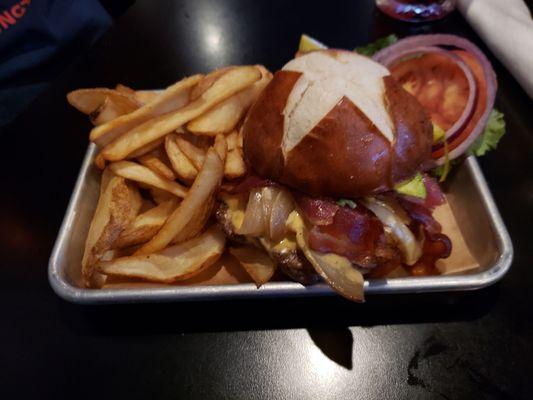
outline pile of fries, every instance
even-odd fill
[[[156,282],[171,282],[188,279],[216,262],[226,249],[226,237],[211,219],[217,201],[217,194],[223,181],[239,178],[246,174],[246,166],[243,159],[241,125],[248,109],[273,76],[262,66],[233,66],[217,70],[209,74],[190,76],[161,91],[136,91],[120,84],[114,89],[82,89],[71,92],[67,97],[70,104],[80,111],[88,115],[95,126],[90,133],[90,140],[98,146],[99,152],[95,160],[96,165],[103,170],[98,204],[88,232],[82,263],[83,282],[88,287],[103,287],[107,276],[131,277]],[[254,263],[258,265],[261,283],[265,281],[264,263],[257,263],[256,257],[241,249],[231,251],[253,278]]]

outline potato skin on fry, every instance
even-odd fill
[[[202,77],[201,75],[195,75],[184,79],[172,85],[166,89],[152,101],[132,112],[93,129],[90,134],[90,140],[94,142],[100,147],[106,146],[113,141],[117,139],[122,135],[149,120],[178,109],[182,108],[188,101],[189,94],[192,87],[198,83]],[[129,95],[134,98],[136,96]]]
[[[85,287],[97,287],[101,285],[102,279],[94,275],[94,266],[104,255],[108,250],[112,249],[116,240],[133,219],[140,208],[142,203],[137,189],[133,186],[127,183],[124,178],[114,175],[111,170],[107,169],[103,173],[100,195],[96,210],[90,225],[82,261],[82,276]]]
[[[262,72],[262,78],[249,87],[221,102],[205,113],[190,121],[187,125],[187,129],[191,132],[201,135],[215,136],[220,133],[228,133],[234,129],[264,88],[271,80],[272,74],[262,66],[258,65],[257,68]]]
[[[193,220],[200,218],[197,213],[201,214],[202,220],[206,220],[213,210],[215,196],[222,181],[224,161],[222,161],[214,148],[210,148],[207,153],[206,159],[193,185],[189,190],[183,201],[168,219],[166,223],[152,240],[140,248],[135,255],[142,255],[160,251],[170,243],[177,236],[190,229],[190,225]]]
[[[156,149],[161,145],[163,144],[164,140],[164,138],[160,138],[143,146],[132,153],[128,156],[128,159],[134,159],[144,155]]]
[[[161,91],[137,91],[119,83],[115,89],[91,89],[69,93],[69,101],[92,117],[96,125],[89,138],[101,148],[94,163],[103,170],[100,195],[86,241],[82,264],[82,279],[87,287],[103,287],[106,277],[137,278],[153,282],[170,283],[187,279],[194,276],[215,262],[225,252],[226,236],[213,222],[213,214],[218,204],[217,196],[222,180],[242,177],[246,172],[242,150],[242,126],[244,117],[248,109],[271,79],[272,74],[262,66],[230,66],[213,72],[205,76],[197,75],[185,78]],[[248,250],[236,249],[250,269],[258,286],[268,281],[274,272],[276,264],[262,250],[258,250],[269,262],[257,257],[247,258]]]
[[[177,134],[170,134],[165,137],[165,149],[173,169],[181,180],[188,183],[193,181],[196,177],[198,173],[198,169],[195,166],[189,159],[181,150],[177,143]]]
[[[102,88],[93,88],[91,89],[81,89],[75,90],[67,94],[67,101],[74,107],[83,113],[89,115],[95,112],[104,104],[107,99],[111,99],[114,104],[125,113],[130,112],[138,108],[141,104],[131,94],[127,94],[117,90]]]
[[[101,125],[108,122],[113,120],[123,115],[128,114],[132,112],[137,109],[138,105],[129,103],[128,101],[119,100],[115,97],[106,97],[104,102],[95,110],[89,114],[90,119],[92,123],[96,126]]]
[[[146,154],[142,156],[138,159],[140,163],[150,169],[154,172],[158,174],[162,177],[171,181],[176,179],[174,172],[168,167],[165,161],[161,152],[153,151],[153,152]]]
[[[167,180],[145,167],[136,163],[128,161],[118,161],[110,164],[109,168],[116,174],[125,178],[152,186],[166,191],[178,197],[184,197],[187,192],[186,188],[176,182]]]
[[[195,136],[190,134],[179,134],[174,137],[175,142],[179,148],[182,154],[186,156],[190,163],[192,163],[196,170],[200,170],[203,164],[207,150],[209,146],[208,138]]]
[[[153,201],[158,205],[173,199],[177,197],[174,195],[164,190],[154,187],[153,187],[148,190]]]
[[[198,84],[191,90],[190,97],[190,101],[194,101],[198,99],[202,95],[223,75],[229,71],[235,68],[235,66],[227,66],[215,70],[211,72],[202,78]]]
[[[145,255],[137,255],[119,258],[111,261],[100,262],[97,267],[100,273],[108,275],[134,277],[141,278],[149,281],[167,283],[188,279],[214,263],[224,253],[225,243],[225,235],[216,227],[212,227],[203,234],[186,242],[167,248],[159,252]]]
[[[163,202],[143,213],[136,216],[135,218],[121,234],[114,246],[116,248],[124,248],[144,243],[151,239],[158,231],[175,208],[178,203],[178,198],[173,198]]]
[[[176,111],[161,115],[145,122],[118,137],[106,146],[102,151],[102,157],[110,161],[117,161],[126,158],[129,154],[148,143],[164,136],[174,131],[193,119],[205,112],[215,105],[244,89],[260,79],[261,73],[258,69],[252,66],[241,66],[230,70],[224,74],[208,89],[199,98]]]
[[[243,246],[230,248],[229,252],[236,258],[246,271],[252,278],[258,288],[267,282],[271,279],[276,269],[276,263],[262,250],[250,245],[245,245]]]
[[[225,165],[225,169],[224,174],[227,179],[235,179],[244,176],[246,173],[246,165],[244,161],[244,157],[241,149],[236,148],[228,152]]]

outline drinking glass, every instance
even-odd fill
[[[376,4],[379,9],[386,14],[396,19],[412,22],[423,22],[440,19],[452,12],[455,7],[456,0],[376,0]]]

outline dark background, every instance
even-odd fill
[[[90,122],[66,104],[65,93],[76,88],[125,84],[139,89],[163,87],[193,72],[204,72],[223,65],[262,63],[274,71],[293,56],[303,31],[334,47],[353,48],[392,32],[402,35],[427,32],[452,32],[471,38],[490,54],[458,14],[430,25],[411,25],[392,21],[375,10],[373,1],[188,1],[137,1],[91,49],[80,56],[73,54],[73,62],[24,113],[0,131],[0,368],[0,398],[196,398],[278,399],[283,398],[427,398],[458,399],[481,398],[531,398],[533,353],[531,224],[533,212],[533,181],[529,174],[533,167],[532,102],[505,69],[492,57],[499,81],[497,107],[506,115],[507,133],[497,151],[481,159],[481,165],[512,238],[516,253],[510,272],[498,285],[474,292],[383,296],[371,296],[365,305],[352,304],[339,298],[328,298],[143,305],[79,306],[64,302],[53,293],[46,279],[47,262],[87,145]]]

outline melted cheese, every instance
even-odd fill
[[[246,206],[246,202],[242,197],[226,194],[222,194],[221,197],[228,208],[229,217],[235,231],[241,227],[244,219]],[[277,243],[273,243],[267,238],[263,237],[257,238],[261,244],[268,252],[283,253],[289,251],[297,250],[297,244],[294,235],[289,234]],[[303,227],[303,221],[299,220]]]
[[[231,214],[231,222],[235,230],[238,230],[242,225],[244,219],[244,215],[245,215],[244,211],[238,210],[234,210]]]
[[[304,226],[303,220],[299,214],[298,211],[294,210],[289,215],[287,219],[286,224],[287,228],[293,232],[296,233],[303,230]]]
[[[275,244],[272,248],[275,252],[282,253],[289,251],[292,251],[297,249],[297,245],[295,239],[287,237]]]
[[[324,254],[311,250],[307,242],[305,226],[301,217],[296,211],[289,215],[287,226],[296,233],[297,243],[307,259],[324,280],[337,291],[346,297],[355,300],[361,301],[364,299],[363,292],[364,279],[360,271],[355,268],[347,258],[331,253]]]
[[[234,196],[226,194],[223,194],[221,197],[225,204],[227,205],[230,219],[232,224],[235,231],[239,229],[243,223],[245,212],[246,202],[242,198],[238,196]]]
[[[350,261],[346,258],[333,253],[322,254],[316,252],[312,252],[312,255],[317,259],[322,261],[322,263],[326,263],[330,267],[337,270],[341,273],[352,282],[356,283],[361,281],[361,273],[356,269],[354,267]]]

